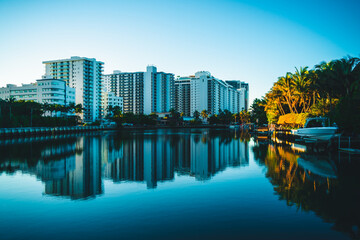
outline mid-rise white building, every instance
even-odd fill
[[[123,98],[121,97],[116,96],[115,93],[111,92],[103,92],[102,97],[102,115],[104,119],[107,115],[108,115],[110,106],[115,107],[117,106],[120,107],[120,110],[123,111]]]
[[[240,110],[244,110],[248,111],[249,107],[249,84],[238,80],[228,80],[225,82],[229,84],[232,86],[240,92]]]
[[[209,114],[217,114],[221,111],[227,110],[233,113],[236,113],[242,110],[246,104],[245,100],[241,97],[243,93],[242,88],[240,89],[235,88],[234,86],[214,77],[209,72],[201,71],[192,76],[186,77],[180,77],[175,80],[175,109],[179,112],[184,114],[184,116],[192,116],[195,111],[200,112],[204,110],[207,110]]]
[[[7,99],[14,98],[17,100],[21,100],[32,101],[40,103],[56,104],[63,105],[68,105],[71,103],[75,103],[75,89],[68,86],[64,80],[48,78],[38,79],[35,83],[27,84],[22,84],[21,86],[17,86],[12,84],[8,84],[4,87],[0,88],[0,99]]]
[[[75,99],[77,104],[82,104],[83,112],[81,116],[84,122],[93,122],[101,118],[102,113],[101,108],[101,97],[103,84],[102,83],[103,62],[97,61],[93,58],[77,57],[72,57],[69,59],[65,59],[44,61],[45,67],[45,75],[54,78],[64,80],[69,87],[75,88],[76,95]]]
[[[143,113],[144,114],[149,114],[155,112],[166,112],[173,108],[174,100],[174,74],[170,73],[158,72],[156,66],[148,66],[146,72],[124,72],[116,71],[112,74],[108,74],[104,75],[104,85],[107,90],[115,93],[116,96],[123,98],[123,110],[125,113],[130,112],[137,114]]]

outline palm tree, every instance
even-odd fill
[[[205,121],[208,117],[208,111],[205,109],[201,111],[201,116]]]
[[[339,86],[338,85],[339,83],[337,82],[333,72],[332,67],[334,63],[332,62],[328,63],[324,62],[319,63],[321,64],[315,65],[315,76],[314,83],[316,87],[317,88],[322,101],[322,105],[325,106],[325,102],[327,98],[328,99],[330,104],[330,112],[332,109],[332,99],[336,98],[336,90]]]
[[[288,106],[291,113],[297,113],[296,104],[296,100],[294,97],[294,90],[293,83],[292,74],[288,72],[285,76],[281,77],[280,76],[278,80],[274,85],[274,90],[276,91],[278,90],[284,98]]]
[[[330,112],[332,108],[332,100],[337,97],[338,99],[346,97],[352,98],[353,94],[360,88],[360,59],[348,56],[339,60],[335,60],[328,63],[323,62],[315,66],[315,71],[317,75],[316,82],[321,95],[328,98],[330,103]]]
[[[74,102],[70,102],[67,106],[67,112],[71,113],[75,113],[75,103]]]
[[[246,110],[242,110],[239,114],[239,118],[242,124],[243,123],[248,123],[250,120],[250,113],[247,111]]]
[[[197,121],[199,119],[200,115],[200,114],[196,109],[193,114],[194,117]]]
[[[300,67],[299,69],[295,68],[296,70],[294,74],[292,74],[294,92],[294,96],[298,99],[298,107],[302,110],[299,112],[304,113],[302,112],[307,112],[311,106],[312,95],[310,86],[311,86],[312,81],[310,80],[309,75],[308,67]]]
[[[338,93],[347,96],[352,97],[353,93],[360,88],[360,60],[359,58],[355,58],[348,56],[348,57],[333,61],[332,68],[334,75],[335,78],[340,85],[338,89]]]
[[[75,107],[75,113],[77,113],[81,114],[83,112],[84,108],[83,109],[82,104],[76,104]]]
[[[234,113],[233,116],[235,124],[236,122],[237,124],[237,120],[239,113]]]

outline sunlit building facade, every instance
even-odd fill
[[[38,79],[35,83],[27,84],[22,84],[21,86],[17,86],[12,84],[8,84],[4,87],[0,88],[0,99],[8,99],[13,98],[16,100],[35,101],[33,102],[43,103],[64,105],[68,105],[71,103],[75,103],[75,89],[67,86],[65,81],[58,79],[48,78]]]
[[[104,75],[104,85],[107,90],[114,93],[117,96],[123,98],[123,110],[125,113],[130,112],[138,114],[149,114],[155,112],[167,112],[173,107],[174,101],[174,74],[170,73],[158,72],[156,66],[148,66],[145,72],[125,72],[115,71],[111,74]]]
[[[238,80],[227,80],[226,83],[232,86],[237,90],[240,92],[240,110],[244,110],[248,111],[249,109],[249,84]]]
[[[227,110],[233,113],[241,111],[241,105],[245,104],[241,97],[242,92],[225,82],[212,76],[209,72],[201,71],[192,76],[186,77],[180,77],[175,80],[175,109],[179,112],[184,114],[184,116],[192,116],[195,111],[201,112],[201,111],[205,110],[210,114],[217,114],[221,111]]]
[[[64,80],[69,87],[75,88],[75,100],[76,104],[82,104],[83,110],[81,117],[84,122],[93,122],[100,119],[102,115],[101,106],[101,97],[103,89],[102,78],[103,67],[104,63],[92,58],[78,57],[76,56],[69,59],[52,60],[43,62],[45,65],[45,75],[57,79]]]

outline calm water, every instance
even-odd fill
[[[64,136],[6,141],[0,141],[0,239],[201,239],[344,239],[359,238],[360,214],[360,159],[355,156],[340,154],[312,155],[295,146],[277,145],[255,140],[244,134],[221,130],[164,130],[120,133],[106,132],[100,135]]]

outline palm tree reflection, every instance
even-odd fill
[[[312,155],[294,152],[290,147],[285,145],[257,144],[253,148],[255,158],[258,163],[266,166],[266,176],[270,181],[274,187],[274,191],[278,195],[280,200],[285,200],[288,206],[296,206],[298,210],[305,211],[311,211],[322,218],[326,222],[334,223],[333,228],[339,231],[348,233],[352,238],[359,238],[360,218],[360,209],[358,206],[360,199],[360,176],[357,171],[360,167],[360,162],[358,157],[352,156],[349,162],[349,156],[340,154],[335,157],[331,155]]]

